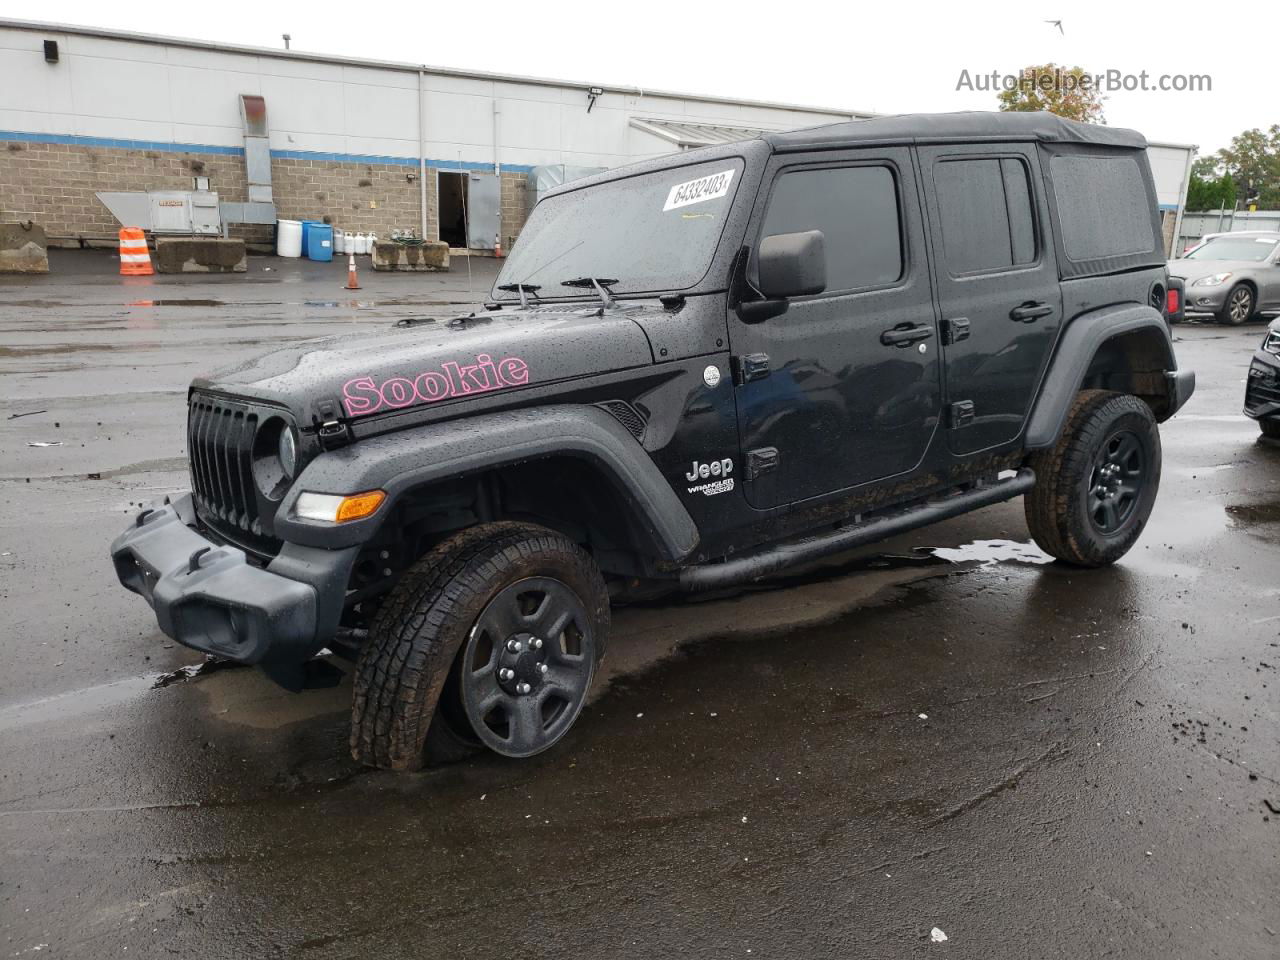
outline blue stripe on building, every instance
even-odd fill
[[[239,147],[186,143],[136,140],[70,135],[34,133],[0,130],[0,140],[90,147],[147,150],[155,152],[190,153],[243,156],[244,149]],[[272,158],[355,164],[376,164],[415,167],[419,165],[419,158],[384,155],[364,155],[347,153],[272,149],[270,153]],[[426,165],[439,170],[491,171],[493,162],[450,161],[427,158]],[[503,163],[501,167],[504,172],[530,172],[533,165]]]

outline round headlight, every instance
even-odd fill
[[[288,478],[293,479],[297,464],[297,452],[296,441],[293,430],[287,424],[280,432],[278,448],[278,456],[284,473]]]

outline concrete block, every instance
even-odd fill
[[[49,272],[45,229],[29,221],[23,222],[0,222],[0,274],[41,274]]]
[[[372,257],[374,271],[421,272],[449,271],[449,246],[445,243],[434,241],[428,241],[420,245],[407,245],[391,241],[378,241],[375,245]]]
[[[158,273],[216,273],[245,272],[247,268],[246,248],[244,239],[198,238],[175,238],[157,237],[155,243],[155,266]]]

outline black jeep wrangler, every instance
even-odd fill
[[[1163,313],[1168,280],[1144,138],[1130,131],[1071,123],[1043,113],[896,116],[778,134],[636,164],[566,185],[537,204],[483,312],[449,320],[404,320],[379,334],[305,341],[190,387],[188,441],[192,490],[143,512],[111,548],[120,582],[152,603],[164,633],[197,650],[261,666],[287,686],[302,683],[302,665],[324,647],[358,643],[351,744],[356,759],[404,770],[486,746],[508,757],[529,757],[557,743],[579,714],[607,640],[611,601],[659,591],[721,588],[1020,495],[1035,542],[1062,562],[1088,568],[1113,563],[1135,543],[1154,504],[1162,465],[1158,423],[1172,416],[1193,392],[1194,374],[1178,369]]]

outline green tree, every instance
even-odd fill
[[[997,93],[999,110],[1021,112],[1047,111],[1068,119],[1092,123],[1105,123],[1103,112],[1103,97],[1093,82],[1093,76],[1079,66],[1069,67],[1049,63],[1025,67],[1019,73],[1017,86]]]
[[[1267,130],[1256,129],[1247,130],[1233,138],[1229,146],[1217,153],[1218,168],[1233,178],[1237,186],[1237,197],[1243,201],[1253,194],[1257,194],[1259,209],[1280,209],[1280,125],[1273,125]]]
[[[1193,171],[1189,180],[1186,207],[1187,211],[1196,211],[1217,210],[1223,207],[1230,209],[1234,207],[1237,197],[1237,187],[1232,177],[1228,173],[1218,177],[1202,176],[1194,171],[1194,164]]]

